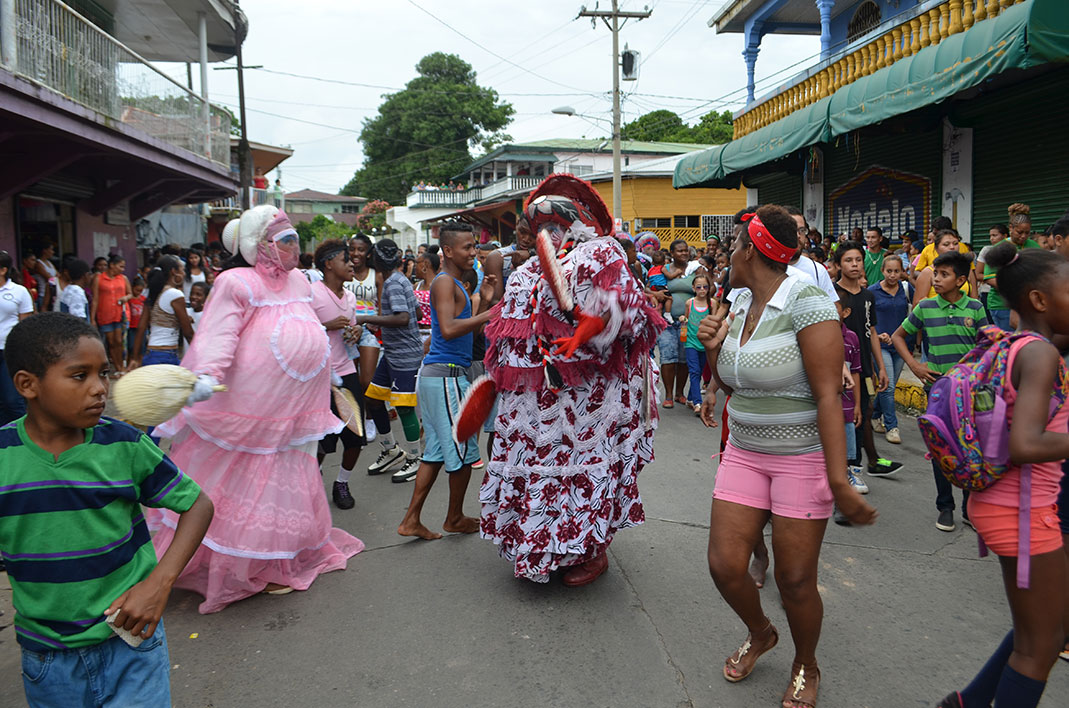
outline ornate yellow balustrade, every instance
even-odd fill
[[[1024,0],[948,0],[923,14],[907,21],[839,59],[818,73],[785,90],[735,118],[733,138],[737,139],[774,122],[831,94],[861,77],[869,75],[929,46],[938,44],[951,35],[966,31],[979,21],[996,17],[1005,9]]]

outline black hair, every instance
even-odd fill
[[[470,234],[474,236],[474,229],[472,225],[464,222],[454,221],[449,221],[439,225],[439,243],[443,246],[448,245],[452,246],[457,235],[462,234]]]
[[[440,252],[440,246],[437,244],[429,244],[425,253],[438,255]]]
[[[125,262],[126,260],[122,254],[117,253],[115,254],[111,254],[108,259],[108,265],[115,265],[121,262]]]
[[[401,265],[401,254],[395,242],[391,239],[380,239],[373,247],[371,253],[373,257],[374,265],[375,270],[387,275]]]
[[[956,251],[946,253],[942,254],[935,258],[932,264],[933,268],[943,266],[950,266],[957,277],[967,277],[972,266],[972,259],[971,254],[967,254]]]
[[[689,249],[689,244],[685,240],[681,239],[677,239],[672,241],[669,247],[669,252],[674,251],[675,247],[681,244],[686,245]]]
[[[339,239],[327,239],[316,248],[314,255],[310,254],[302,254],[302,267],[308,267],[314,263],[317,268],[322,271],[325,270],[325,265],[328,255],[332,258],[340,253],[347,254],[347,244]],[[309,255],[309,262],[308,266],[303,265],[303,255]]]
[[[744,215],[756,212],[760,207],[759,205],[750,205],[736,212],[733,218],[733,222],[736,226],[744,223],[743,218]]]
[[[991,226],[988,230],[996,230],[1005,237],[1008,237],[1009,233],[1007,224],[1002,223],[998,223]]]
[[[314,264],[314,260],[313,255],[305,252],[302,252],[299,256],[299,267],[306,269],[311,268]],[[189,279],[189,275],[187,272],[187,280]]]
[[[758,208],[756,215],[765,226],[769,233],[782,245],[793,252],[797,250],[798,246],[797,224],[786,208],[776,205],[765,205]],[[755,250],[760,261],[770,268],[781,272],[785,272],[787,264],[775,261],[759,251]],[[740,234],[744,246],[752,243],[747,229],[745,227]]]
[[[5,250],[0,250],[0,269],[7,268],[6,278],[16,283],[20,283],[20,279],[14,267],[14,262],[12,256]]]
[[[55,312],[37,313],[16,324],[9,334],[4,355],[9,372],[12,376],[19,371],[25,371],[42,378],[50,368],[76,347],[80,338],[87,337],[100,341],[98,333],[86,320],[65,313]]]
[[[251,268],[252,264],[248,263],[244,258],[239,251],[233,254],[223,263],[221,271],[224,271],[240,267]],[[168,255],[163,255],[157,262],[156,267],[159,267],[159,263]]]
[[[833,262],[838,265],[841,264],[842,257],[847,252],[853,250],[857,250],[863,255],[866,249],[865,249],[864,245],[857,241],[848,240],[839,244],[839,247],[834,251]]]
[[[190,288],[190,292],[192,293],[193,289],[200,289],[204,291],[204,296],[206,300],[210,293],[211,287],[207,282],[203,281],[199,281],[192,284]]]
[[[100,256],[93,259],[93,269],[102,261],[106,264],[108,263],[108,257]]]
[[[953,237],[958,240],[960,245],[961,238],[958,232],[952,228],[938,230],[933,241],[933,245],[937,247],[941,240],[948,235]]]
[[[463,272],[461,276],[462,281],[470,288],[472,295],[478,290],[478,276],[474,268]]]
[[[73,283],[79,280],[90,272],[91,268],[87,261],[76,259],[69,262],[66,269],[68,274],[69,281]]]
[[[871,226],[867,228],[867,232],[875,232],[882,240],[883,236],[883,229],[878,226]]]
[[[148,286],[149,290],[146,302],[146,307],[150,308],[154,306],[158,298],[170,280],[174,271],[182,267],[181,261],[176,256],[170,255],[165,255],[160,258],[156,267],[148,274]]]
[[[819,246],[815,246],[809,250],[814,259],[819,260],[826,260],[826,254],[823,248]]]
[[[1062,256],[1055,252],[1033,248],[1018,250],[1015,244],[1007,239],[991,247],[985,256],[985,264],[995,268],[997,272],[997,291],[1004,297],[1011,308],[1020,311],[1031,290],[1047,290],[1057,276],[1057,270],[1067,263]]]
[[[131,283],[131,289],[132,289],[138,286],[145,287],[146,285],[145,280],[139,275],[137,275],[132,278]]]
[[[416,260],[422,259],[430,264],[435,273],[439,272],[440,266],[440,255],[436,252],[431,252],[429,249],[418,256]]]
[[[635,250],[635,245],[633,241],[629,239],[620,237],[617,240],[621,247],[625,252]]]
[[[1060,236],[1063,238],[1069,237],[1069,218],[1065,218],[1063,217],[1055,222],[1050,228],[1050,236]]]
[[[949,217],[941,215],[933,218],[932,222],[931,231],[938,232],[942,230],[953,228],[953,223]]]
[[[35,255],[42,260],[44,251],[50,247],[54,248],[54,244],[49,240],[45,239],[36,242],[33,246],[32,249]]]
[[[796,216],[801,216],[806,229],[810,228],[808,222],[805,218],[804,214],[801,209],[795,206],[791,205],[787,205],[782,207],[787,211],[787,213],[793,217]]]
[[[187,282],[191,282],[193,277],[192,268],[189,264],[189,259],[193,254],[197,255],[200,260],[200,262],[197,267],[201,269],[202,271],[206,269],[205,262],[205,256],[202,248],[198,248],[194,247],[189,248],[186,254],[187,267],[186,268],[185,279]]]
[[[350,247],[353,241],[358,241],[365,244],[368,252],[370,254],[373,247],[373,244],[370,238],[366,235],[362,233],[359,233],[352,236],[349,240]]]

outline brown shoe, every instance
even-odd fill
[[[748,677],[753,670],[759,657],[776,646],[779,638],[777,630],[769,621],[767,627],[757,634],[749,633],[744,644],[731,655],[725,662],[723,673],[725,679],[730,682],[738,682]]]
[[[592,559],[576,566],[574,566],[564,573],[562,580],[563,584],[570,587],[577,587],[592,583],[606,571],[608,567],[608,560],[604,551]]]
[[[805,665],[794,662],[792,666],[792,679],[783,697],[782,708],[815,708],[821,678],[819,668],[815,665]]]

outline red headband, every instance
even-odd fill
[[[756,214],[752,213],[743,215],[742,220],[748,223],[748,234],[752,242],[759,252],[774,261],[781,263],[790,263],[797,250],[787,248],[774,237]]]

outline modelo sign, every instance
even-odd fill
[[[832,234],[850,233],[856,226],[864,231],[877,225],[888,238],[899,239],[907,230],[914,230],[921,234],[926,232],[929,221],[931,202],[931,179],[919,175],[876,166],[868,169],[832,193],[828,199],[829,210],[832,217]]]

